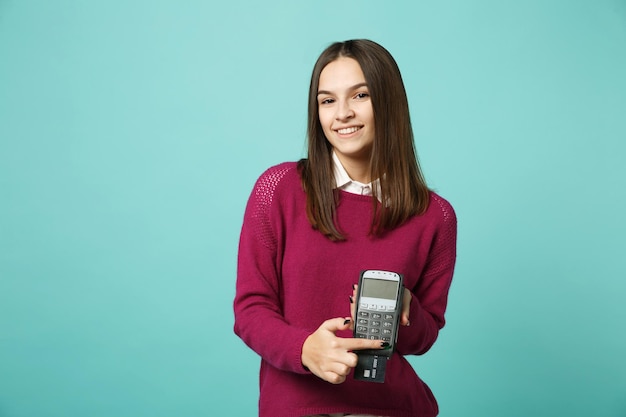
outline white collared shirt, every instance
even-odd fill
[[[335,152],[333,150],[332,155],[334,170],[334,175],[336,184],[335,188],[354,194],[367,195],[373,195],[372,187],[376,187],[376,195],[380,202],[381,194],[379,178],[369,183],[365,184],[351,179]]]

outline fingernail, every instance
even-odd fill
[[[350,323],[352,321],[350,319],[346,319],[344,322],[344,325],[346,325]]]
[[[352,296],[349,296],[350,302],[352,305],[354,303],[353,298]]]
[[[382,348],[387,348],[391,345],[387,342],[382,342],[381,345]]]

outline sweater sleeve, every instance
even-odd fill
[[[240,237],[238,259],[236,291],[234,302],[235,325],[233,330],[245,343],[271,365],[282,370],[300,373],[307,373],[301,363],[301,348],[310,332],[293,326],[286,322],[283,315],[280,267],[282,256],[279,237],[282,229],[282,218],[279,199],[279,191],[281,182],[291,169],[295,169],[295,165],[284,164],[269,169],[257,181],[250,196],[246,209]]]
[[[424,270],[422,275],[413,288],[409,288],[412,294],[409,317],[410,326],[402,326],[399,332],[397,349],[400,354],[422,354],[428,351],[437,339],[439,331],[445,324],[444,314],[446,309],[449,290],[451,284],[456,258],[457,221],[455,213],[451,205],[446,200],[432,193],[431,205],[432,203],[437,213],[436,227]]]

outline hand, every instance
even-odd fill
[[[351,327],[351,319],[335,318],[326,321],[313,333],[306,339],[303,345],[301,358],[302,364],[318,377],[333,384],[339,384],[345,381],[347,376],[357,363],[357,355],[352,351],[366,349],[383,349],[382,340],[374,340],[336,337],[335,333],[340,330],[345,330]]]
[[[404,288],[402,309],[400,323],[401,326],[409,326],[410,324],[409,316],[410,310],[410,306],[412,299],[412,294],[408,289]],[[350,298],[351,306],[350,304],[351,311],[352,321],[350,329],[353,329],[352,323],[356,322],[355,321],[356,304],[355,304],[357,296],[358,285],[353,285],[353,292]]]

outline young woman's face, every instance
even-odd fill
[[[320,74],[318,92],[318,102],[319,118],[321,126],[327,139],[334,148],[335,152],[346,169],[350,173],[349,167],[368,167],[375,133],[373,110],[368,88],[361,68],[357,61],[351,58],[341,57],[327,65]]]

